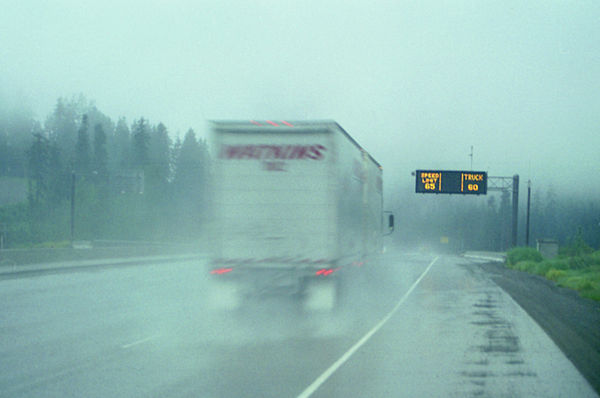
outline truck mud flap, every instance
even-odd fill
[[[305,312],[331,312],[337,307],[339,299],[338,288],[338,280],[333,278],[329,280],[315,280],[307,281],[304,291],[303,302],[303,308]]]
[[[242,292],[240,291],[239,286],[235,281],[221,281],[219,282],[214,282],[209,285],[207,297],[209,309],[215,311],[236,311],[242,306],[243,298]]]

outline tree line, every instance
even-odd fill
[[[6,233],[6,243],[15,245],[52,241],[71,240],[71,201],[74,188],[75,213],[73,238],[77,240],[112,239],[182,240],[198,238],[205,223],[205,210],[208,198],[207,183],[210,171],[210,162],[207,144],[204,139],[199,139],[193,129],[188,129],[182,141],[178,136],[173,142],[164,123],[152,124],[142,117],[129,124],[123,116],[115,122],[84,97],[80,96],[67,99],[59,97],[53,111],[42,124],[25,112],[0,113],[0,178],[27,178],[27,198],[25,202],[0,207],[0,220]]]
[[[154,124],[142,117],[129,123],[122,117],[114,121],[83,96],[58,99],[54,108],[42,124],[25,110],[8,111],[0,105],[0,180],[12,179],[27,180],[27,199],[21,203],[0,206],[0,233],[5,233],[5,242],[10,246],[51,241],[67,241],[71,239],[71,189],[75,186],[75,239],[174,240],[198,240],[206,224],[209,195],[207,184],[210,174],[210,159],[206,141],[198,138],[192,129],[188,130],[182,140],[178,137],[173,141],[167,127],[162,123]],[[391,189],[386,190],[386,208],[394,211],[397,219],[397,229],[392,238],[396,243],[413,247],[432,247],[453,250],[506,250],[511,244],[511,199],[509,193],[496,193],[475,197],[415,194],[413,184],[387,184]],[[559,194],[551,187],[534,186],[531,208],[530,246],[539,238],[554,238],[565,246],[579,235],[592,247],[600,248],[600,202],[589,198],[574,198]],[[521,189],[518,243],[525,244],[525,189]]]

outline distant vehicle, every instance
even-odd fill
[[[343,128],[333,121],[312,121],[294,122],[254,121],[246,122],[221,121],[212,123],[212,147],[214,151],[211,259],[210,264],[214,285],[212,302],[216,307],[237,308],[246,298],[266,295],[292,295],[300,299],[305,310],[331,310],[338,301],[339,284],[352,272],[367,266],[383,249],[383,235],[393,229],[393,215],[389,216],[385,232],[383,223],[382,168]]]

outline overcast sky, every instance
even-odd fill
[[[207,119],[335,119],[385,166],[386,187],[411,182],[410,172],[418,168],[470,169],[469,147],[474,146],[474,169],[500,176],[517,174],[544,188],[551,184],[559,191],[570,188],[600,196],[600,1],[590,1],[304,1],[82,1],[3,0],[0,15],[0,88],[11,103],[27,102],[41,122],[52,110],[58,97],[82,93],[114,120],[124,115],[130,123],[141,116],[166,124],[173,136],[193,127],[203,136]]]

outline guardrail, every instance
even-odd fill
[[[461,256],[468,258],[477,259],[496,262],[506,262],[506,252],[488,252],[474,251],[470,251],[465,253]]]
[[[157,256],[168,256],[179,255],[183,253],[190,254],[201,253],[200,248],[190,244],[151,242],[127,241],[76,241],[71,248],[46,248],[24,249],[8,249],[0,250],[0,267],[10,266],[14,267],[30,264],[37,264],[106,259]]]
[[[36,274],[57,271],[64,271],[94,267],[118,266],[152,264],[170,262],[176,262],[200,259],[202,255],[196,254],[183,254],[179,255],[153,256],[95,259],[91,260],[71,261],[51,262],[16,265],[18,264],[0,263],[0,277],[10,275]]]

